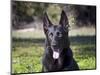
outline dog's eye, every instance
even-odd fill
[[[62,37],[62,34],[59,32],[57,32],[57,36]]]

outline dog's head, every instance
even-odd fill
[[[60,21],[58,25],[53,25],[49,19],[46,12],[44,15],[43,22],[44,33],[46,34],[47,40],[49,44],[49,45],[51,48],[53,52],[53,57],[54,59],[58,59],[60,55],[64,48],[67,48],[69,46],[68,33],[68,28],[69,26],[68,19],[64,11],[62,11]]]

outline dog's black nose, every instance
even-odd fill
[[[57,45],[53,45],[52,46],[54,49],[58,49],[58,46]]]
[[[52,45],[54,47],[58,47],[56,45]]]

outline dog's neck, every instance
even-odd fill
[[[65,69],[63,68],[69,66],[70,62],[72,61],[73,55],[71,49],[68,47],[63,49],[63,53],[61,53],[60,57],[58,59],[54,59],[52,56],[52,50],[50,46],[48,46],[46,47],[49,52],[46,53],[49,53],[45,55],[48,55],[45,57],[50,57],[47,59],[49,59],[51,63],[49,64],[53,66],[54,64],[58,70],[60,68],[61,69]]]

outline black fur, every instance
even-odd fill
[[[43,24],[44,32],[46,36],[45,45],[45,49],[43,58],[42,63],[43,66],[42,69],[43,72],[52,72],[59,71],[63,71],[67,70],[65,71],[72,70],[79,70],[79,68],[75,60],[74,60],[72,51],[70,47],[70,44],[68,36],[68,28],[69,26],[68,19],[64,11],[63,10],[61,14],[61,18],[59,24],[60,25],[53,25],[50,21],[46,13],[44,13]]]

